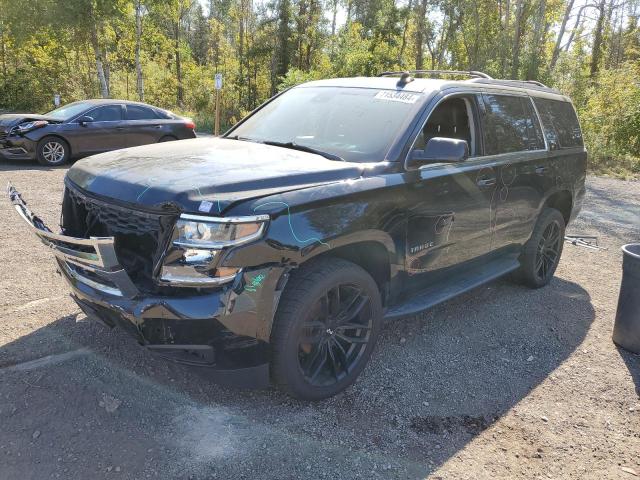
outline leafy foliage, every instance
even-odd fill
[[[192,115],[200,128],[213,128],[214,73],[224,74],[224,88],[221,96],[222,128],[227,128],[278,91],[309,80],[339,76],[376,75],[382,71],[417,68],[485,71],[495,77],[540,80],[571,96],[579,112],[594,169],[625,176],[640,171],[640,55],[639,0],[596,0],[592,3],[567,0],[269,0],[260,3],[247,0],[28,0],[0,0],[0,109],[16,111],[45,111],[51,108],[54,94],[61,94],[63,102],[101,96],[137,99]]]

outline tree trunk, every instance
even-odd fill
[[[406,40],[409,23],[412,9],[413,5],[413,0],[409,0],[409,3],[407,8],[407,12],[403,28],[402,40],[401,45],[399,52],[398,59],[398,63],[401,67],[404,65],[403,57],[406,46]]]
[[[523,14],[524,0],[517,0],[516,10],[515,27],[513,42],[512,61],[512,67],[511,76],[514,80],[518,78],[519,70],[520,50],[522,30],[522,20]]]
[[[578,31],[581,26],[581,23],[583,19],[582,14],[584,10],[589,5],[585,5],[580,8],[577,15],[576,14],[576,19],[573,27],[569,36],[567,43],[561,47],[561,50],[568,51],[574,39],[576,31]]]
[[[174,47],[176,67],[177,93],[177,104],[181,109],[184,104],[184,93],[182,81],[181,59],[180,50],[180,19],[178,19],[174,26]]]
[[[552,71],[555,67],[561,50],[563,37],[566,30],[567,23],[571,14],[575,0],[570,0],[567,4],[561,25],[557,36],[556,41],[549,66],[549,71]]]
[[[603,33],[606,13],[605,10],[605,0],[601,0],[597,7],[598,11],[598,16],[594,32],[594,39],[592,49],[592,54],[590,64],[590,78],[593,78],[597,75],[602,54]]]
[[[244,72],[243,68],[245,59],[244,58],[244,47],[245,21],[244,17],[245,13],[244,4],[244,0],[240,0],[240,7],[239,30],[238,55],[239,71],[239,77],[240,81],[244,81]],[[238,88],[238,99],[240,107],[243,108],[243,87]]]
[[[4,23],[0,21],[0,59],[2,66],[3,85],[6,89],[7,79],[6,53],[5,35],[4,30]]]
[[[291,36],[290,21],[290,10],[291,6],[289,0],[280,0],[279,5],[276,58],[277,58],[276,67],[276,77],[284,77],[287,73],[291,62],[290,55],[290,40]]]
[[[423,69],[424,61],[424,53],[423,55],[425,37],[424,37],[426,9],[427,9],[428,0],[420,0],[422,1],[418,4],[417,13],[415,39],[415,60],[416,70],[420,70]]]
[[[338,4],[338,0],[333,0],[332,11],[332,17],[331,32],[331,36],[334,37],[336,32],[336,23]]]
[[[144,85],[140,58],[141,46],[142,24],[142,0],[136,0],[135,9],[136,36],[135,41],[135,57],[136,79],[136,86],[138,97],[140,102],[144,102]]]
[[[538,10],[534,28],[531,55],[528,65],[526,77],[527,80],[536,80],[538,76],[539,64],[539,59],[541,55],[541,48],[544,44],[544,28],[546,9],[546,0],[539,0]]]
[[[93,9],[92,6],[90,11],[91,19],[91,24],[90,39],[94,54],[97,74],[101,96],[104,98],[109,98],[109,87],[107,77],[105,73],[103,55],[99,45],[98,34],[98,30],[93,13]]]
[[[505,5],[504,21],[504,25],[502,35],[501,58],[501,77],[504,77],[506,75],[508,60],[509,43],[510,35],[510,28],[511,6],[511,0],[506,0]]]

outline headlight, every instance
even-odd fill
[[[269,216],[265,215],[248,217],[220,218],[183,214],[176,224],[177,236],[174,241],[174,245],[183,247],[219,249],[246,243],[261,237]]]
[[[177,222],[172,243],[173,247],[166,255],[162,268],[161,281],[171,284],[181,286],[203,287],[219,285],[231,281],[240,270],[239,268],[219,266],[221,250],[228,247],[240,245],[259,238],[263,235],[269,216],[265,215],[246,217],[220,218],[183,214]]]
[[[37,121],[33,121],[27,122],[20,124],[14,128],[13,133],[23,134],[28,132],[48,125],[48,122],[43,120],[39,120]]]

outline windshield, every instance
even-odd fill
[[[383,160],[394,139],[405,123],[411,119],[419,105],[421,94],[361,88],[313,87],[297,87],[278,97],[261,109],[232,131],[230,136],[248,140],[287,143],[309,147],[338,156],[348,161],[367,162]]]
[[[83,102],[75,102],[58,108],[44,115],[60,120],[65,121],[72,118],[86,110],[90,106]]]

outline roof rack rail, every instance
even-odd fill
[[[379,77],[388,76],[395,76],[405,74],[419,74],[442,75],[462,75],[469,76],[473,78],[492,79],[492,77],[487,74],[483,72],[475,71],[468,71],[446,70],[406,70],[402,71],[387,71],[383,72],[378,75]]]
[[[545,89],[543,90],[557,91],[555,88],[549,87],[541,82],[533,80],[523,80],[501,79],[493,79],[475,78],[471,80],[475,83],[491,84],[495,85],[514,86],[524,88]]]

